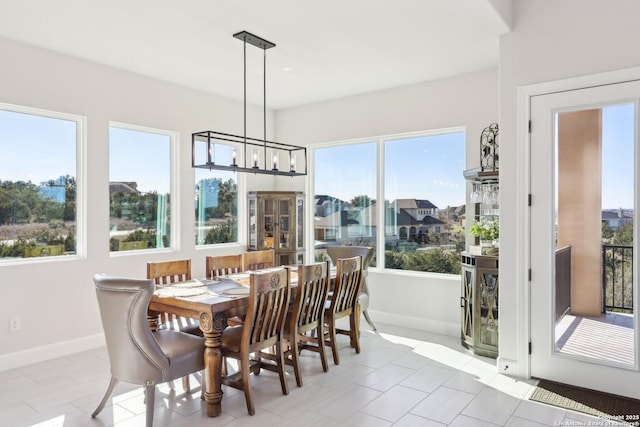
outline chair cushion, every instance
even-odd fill
[[[166,354],[170,361],[168,377],[164,379],[168,381],[179,378],[194,372],[204,369],[204,339],[196,336],[181,332],[166,330],[161,330],[153,333],[162,351]]]
[[[240,352],[242,334],[243,330],[243,326],[236,326],[232,327],[229,327],[224,330],[221,339],[221,346],[223,350],[227,350],[233,352]]]

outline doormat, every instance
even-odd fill
[[[622,422],[631,422],[633,426],[639,419],[640,415],[640,401],[626,397],[600,392],[592,390],[544,380],[540,380],[538,385],[529,398],[530,400],[584,413],[606,419],[615,420]]]

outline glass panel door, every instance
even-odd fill
[[[637,239],[635,230],[637,203],[635,192],[637,160],[637,124],[640,82],[632,82],[532,97],[531,107],[531,254],[531,372],[532,376],[599,390],[609,387],[608,392],[640,398],[640,393],[629,379],[630,371],[638,374],[637,347],[637,320],[633,308],[637,305],[635,273],[637,267],[636,252]]]

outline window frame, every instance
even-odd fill
[[[468,144],[467,126],[455,126],[455,127],[382,135],[372,137],[335,141],[309,145],[310,165],[310,177],[307,181],[306,191],[310,198],[315,196],[315,172],[317,168],[315,161],[315,150],[351,145],[369,143],[376,143],[376,201],[385,200],[385,167],[384,148],[387,141],[425,137],[431,137],[445,134],[464,133],[465,160],[466,165],[466,148]],[[385,209],[385,203],[376,203],[376,215],[378,219],[376,238],[376,266],[369,267],[371,270],[408,276],[443,278],[459,278],[460,274],[454,274],[385,268],[385,232],[379,232],[387,224],[380,224],[381,220],[386,222]],[[314,204],[310,201],[307,208],[307,235],[315,237],[314,222],[315,215]],[[311,255],[309,259],[314,259],[314,239],[309,239],[307,253]],[[466,185],[464,190],[464,202],[466,206]]]
[[[86,183],[87,177],[86,170],[87,120],[86,116],[14,104],[0,102],[0,110],[48,118],[75,122],[76,127],[75,160],[76,200],[76,249],[75,254],[71,255],[20,258],[0,259],[0,266],[24,264],[73,261],[87,258],[87,230]]]
[[[180,232],[179,228],[180,220],[179,216],[180,196],[178,189],[178,181],[177,174],[179,162],[179,152],[178,147],[180,146],[179,133],[175,131],[150,127],[115,121],[109,121],[107,131],[108,135],[111,128],[164,135],[169,137],[170,167],[169,192],[170,200],[170,246],[163,248],[150,248],[119,251],[111,251],[109,248],[109,256],[114,257],[131,256],[146,253],[155,253],[180,251]],[[109,160],[111,152],[110,139],[107,135],[108,158]],[[111,183],[110,168],[110,163],[107,168],[108,172],[108,183]],[[107,230],[107,246],[109,245],[110,237]],[[111,217],[108,213],[109,221]]]

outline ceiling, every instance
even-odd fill
[[[237,32],[246,30],[276,44],[275,48],[266,50],[267,65],[266,106],[275,110],[456,75],[498,66],[498,37],[510,29],[497,10],[504,9],[509,0],[178,0],[41,0],[15,1],[1,0],[0,5],[0,36],[152,77],[239,100],[243,100],[243,42],[231,36]],[[263,106],[263,51],[247,44],[247,100]]]

